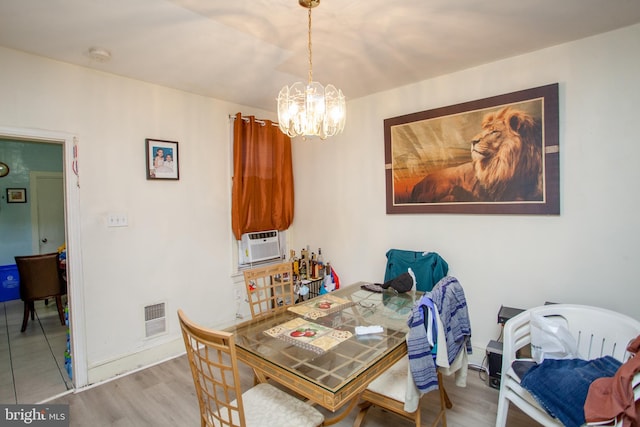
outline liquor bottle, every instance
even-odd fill
[[[290,258],[289,262],[290,262],[292,266],[293,278],[293,282],[296,283],[299,281],[299,262],[297,257],[296,256],[295,250],[290,250]]]
[[[301,256],[299,262],[299,274],[300,280],[306,280],[307,278],[307,261],[305,256],[306,252],[303,248],[301,251]]]
[[[325,275],[325,269],[321,248],[319,248],[318,251],[317,259],[316,259],[318,267],[318,277],[322,279]]]
[[[317,266],[316,255],[313,251],[311,254],[310,263],[310,279],[315,279],[318,277],[317,274]]]

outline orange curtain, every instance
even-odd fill
[[[294,201],[293,173],[290,137],[284,134],[268,120],[256,121],[255,116],[244,117],[237,112],[234,123],[234,172],[232,192],[232,228],[236,239],[240,241],[242,233],[275,229],[281,231],[287,229],[293,221]]]

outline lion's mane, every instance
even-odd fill
[[[525,112],[506,107],[498,112],[487,114],[483,119],[481,132],[475,136],[471,142],[471,161],[457,166],[442,169],[429,174],[414,186],[411,196],[411,202],[424,203],[466,201],[494,202],[503,201],[534,201],[542,199],[542,145],[540,124]]]

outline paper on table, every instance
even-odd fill
[[[352,332],[339,330],[328,327],[311,322],[303,318],[296,318],[277,326],[264,331],[267,335],[284,340],[292,344],[320,354],[324,353],[333,347],[346,340],[352,336]]]
[[[372,325],[370,326],[356,326],[355,329],[356,335],[363,335],[381,333],[384,331],[383,327],[379,325]]]

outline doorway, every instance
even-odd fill
[[[64,199],[63,174],[56,172],[47,172],[31,171],[30,176],[31,211],[32,229],[32,249],[34,254],[43,254],[55,252],[65,243]]]
[[[69,285],[68,294],[68,302],[71,314],[69,319],[71,335],[71,351],[73,359],[73,383],[76,388],[86,386],[88,382],[85,340],[84,313],[83,297],[84,289],[82,274],[82,253],[80,249],[81,239],[79,197],[79,180],[77,164],[77,155],[79,143],[77,137],[72,134],[62,132],[33,129],[0,127],[0,137],[16,141],[25,141],[58,144],[62,144],[63,148],[64,217],[65,238],[67,249],[67,276]]]

